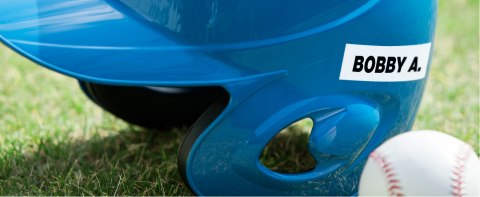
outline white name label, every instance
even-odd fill
[[[425,78],[430,55],[431,43],[426,43],[426,44],[402,46],[379,46],[361,45],[347,44],[345,50],[340,76],[340,80],[366,81],[379,82],[394,82],[418,80]]]

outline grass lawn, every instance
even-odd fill
[[[30,62],[0,45],[0,195],[192,195],[182,182],[177,172],[177,151],[187,128],[180,128],[164,132],[147,131],[137,127],[129,125],[105,112],[88,100],[78,87],[76,80],[52,72]],[[414,128],[419,129],[430,129],[444,131],[465,141],[473,146],[478,154],[479,150],[479,8],[479,0],[440,0],[440,7],[434,57],[427,89]],[[291,163],[302,162],[297,158],[291,158]]]

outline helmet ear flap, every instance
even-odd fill
[[[107,85],[85,82],[80,81],[80,86],[86,95],[99,106],[116,116],[130,123],[151,129],[163,130],[179,126],[192,125],[205,110],[221,96],[226,94],[222,88],[216,87],[184,87],[178,88],[156,87],[134,87]]]
[[[216,102],[215,102],[206,110],[202,114],[198,119],[191,127],[185,137],[179,150],[178,159],[178,166],[179,172],[182,178],[187,185],[188,181],[186,173],[186,169],[188,157],[191,149],[193,145],[202,132],[206,130],[209,125],[222,113],[227,106],[229,102],[230,98],[227,93],[225,95],[218,98]]]

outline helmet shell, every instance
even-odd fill
[[[230,94],[224,109],[207,124],[196,124],[186,139],[189,144],[182,146],[180,167],[185,179],[197,195],[353,195],[357,191],[359,175],[369,153],[383,141],[411,128],[421,99],[426,77],[413,80],[397,81],[372,81],[344,80],[340,77],[348,44],[390,47],[429,44],[433,42],[437,5],[435,0],[418,1],[414,0],[391,1],[371,0],[306,0],[301,2],[288,0],[223,0],[190,1],[186,0],[121,0],[117,1],[97,0],[71,1],[67,0],[13,1],[2,0],[0,4],[0,40],[23,55],[46,67],[86,82],[126,86],[221,86]],[[303,118],[314,119],[314,128],[310,138],[309,149],[318,164],[312,171],[296,174],[284,174],[271,171],[260,164],[258,158],[265,145],[284,127]],[[425,61],[429,65],[430,48]],[[423,64],[424,72],[428,72],[428,66]]]

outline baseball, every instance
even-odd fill
[[[417,131],[413,132],[408,132],[397,136],[387,141],[371,153],[360,178],[359,193],[360,196],[433,196],[480,196],[479,188],[480,166],[479,158],[470,146],[459,140],[453,137],[443,133],[434,131]]]

